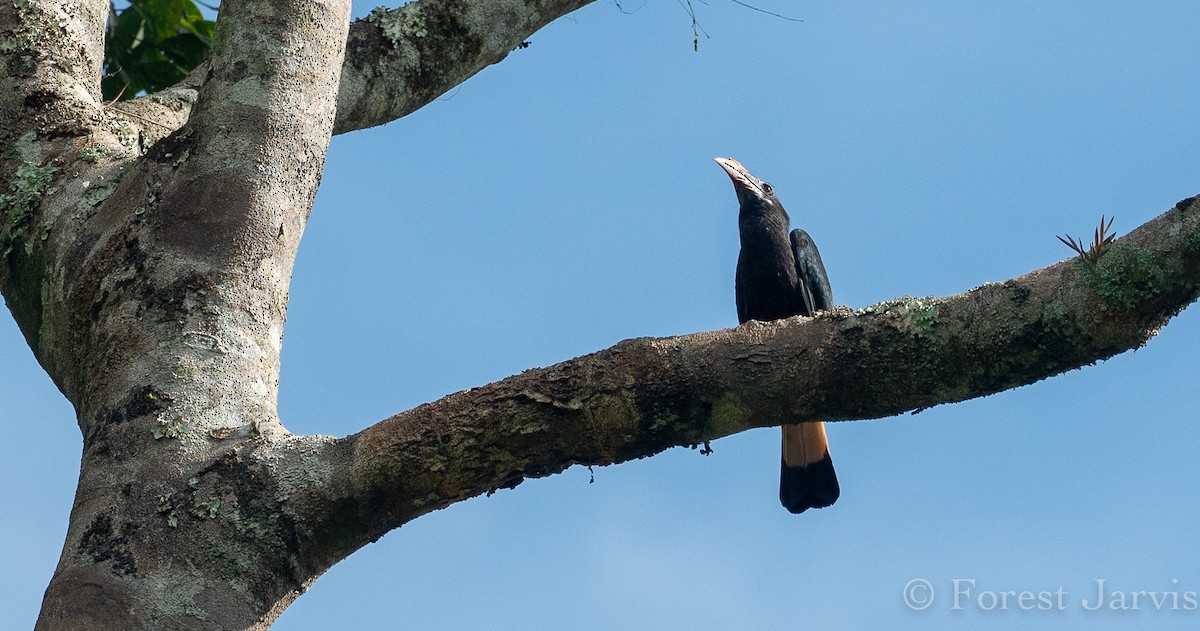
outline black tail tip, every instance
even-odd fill
[[[800,514],[810,508],[823,508],[834,504],[840,495],[840,489],[830,456],[827,452],[822,459],[805,466],[797,467],[790,467],[785,464],[781,464],[780,500],[783,506],[792,514]]]

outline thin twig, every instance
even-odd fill
[[[785,16],[769,11],[760,8],[746,3],[740,0],[729,0],[732,2],[752,10],[793,22],[802,22],[805,20]]]
[[[699,25],[691,0],[677,0],[677,3],[688,13],[691,18],[694,39],[693,44],[694,51],[698,52],[699,36],[702,32],[707,39],[711,36]],[[703,0],[697,1],[704,3]],[[686,7],[683,3],[686,1]]]

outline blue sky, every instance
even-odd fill
[[[1200,66],[1195,59],[1195,3],[1038,2],[806,3],[760,0],[759,6],[805,20],[791,23],[720,0],[693,4],[706,36],[693,52],[690,18],[676,2],[600,1],[536,33],[530,45],[404,120],[336,138],[296,268],[283,357],[280,414],[293,432],[344,435],[427,400],[613,345],[626,337],[674,335],[735,326],[736,198],[713,156],[733,156],[774,186],[792,216],[820,245],[838,303],[858,308],[899,296],[947,295],[1030,271],[1069,257],[1055,234],[1090,235],[1101,213],[1114,214],[1119,235],[1200,191],[1194,151],[1200,138]],[[405,526],[333,568],[274,627],[286,631],[335,628],[825,629],[1196,628],[1200,610],[1185,610],[1187,592],[1200,593],[1200,554],[1195,543],[1198,418],[1193,406],[1200,320],[1191,308],[1138,351],[1015,391],[886,420],[832,424],[828,431],[844,494],[835,507],[794,517],[777,505],[778,431],[753,431],[716,442],[710,457],[685,449],[591,473],[581,468],[450,507]],[[70,408],[36,364],[8,315],[0,316],[0,466],[9,482],[0,486],[0,628],[29,628],[62,546],[81,444]],[[1092,609],[1098,579],[1112,592],[1178,592],[1180,608]],[[999,608],[999,593],[1063,591],[1063,607],[1046,611]],[[935,597],[924,611],[905,606],[905,588],[924,594],[926,580]]]

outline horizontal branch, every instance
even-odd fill
[[[649,456],[675,446],[693,445],[749,429],[792,421],[868,419],[974,398],[1034,382],[1138,347],[1200,294],[1200,204],[1193,197],[1108,246],[1095,264],[1074,258],[1014,279],[943,298],[902,298],[855,311],[841,307],[817,315],[669,338],[627,340],[609,349],[456,394],[397,415],[328,446],[339,468],[330,505],[339,509],[325,516],[337,523],[338,541],[314,545],[337,558],[419,515],[469,497],[516,485],[526,478],[557,474],[573,464],[604,465]]]

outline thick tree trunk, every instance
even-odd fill
[[[17,178],[23,169],[56,181],[22,211],[23,234],[10,233],[6,294],[41,361],[75,405],[84,441],[81,475],[64,552],[45,600],[40,628],[243,628],[262,623],[314,574],[297,567],[295,525],[282,519],[266,463],[254,460],[253,449],[287,436],[276,414],[279,356],[292,262],[318,184],[331,131],[350,2],[297,2],[286,3],[224,2],[212,57],[187,124],[150,147],[133,135],[132,124],[93,100],[96,90],[54,98],[107,123],[101,129],[60,127],[56,134],[26,134]],[[75,34],[84,37],[97,29],[82,27]],[[94,62],[90,79],[100,76]]]
[[[0,141],[12,159],[2,167],[10,194],[0,197],[0,289],[40,362],[75,407],[84,442],[79,485],[63,554],[45,599],[38,628],[251,628],[265,626],[321,572],[368,539],[363,527],[338,531],[346,507],[351,444],[287,434],[276,415],[279,356],[292,263],[317,187],[340,99],[340,131],[378,124],[412,111],[504,55],[535,29],[586,2],[424,1],[356,23],[351,59],[344,65],[350,3],[344,0],[234,1],[222,3],[211,60],[172,90],[113,106],[98,98],[108,1],[33,0],[0,6],[0,27],[6,38]]]

